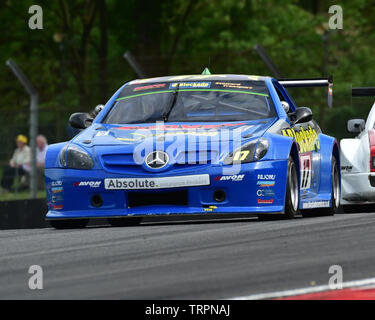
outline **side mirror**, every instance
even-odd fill
[[[92,119],[87,113],[75,113],[71,115],[69,119],[69,123],[73,128],[80,129],[85,129],[91,125]]]
[[[362,132],[365,128],[365,120],[361,119],[352,119],[347,122],[347,129],[349,133],[358,133]]]
[[[313,115],[311,109],[306,107],[298,107],[294,113],[294,123],[296,124],[301,123],[305,123],[310,121],[313,119]]]

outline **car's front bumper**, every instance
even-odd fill
[[[125,176],[106,172],[102,170],[78,170],[54,168],[45,169],[47,197],[49,210],[46,219],[87,218],[95,218],[133,216],[199,214],[234,213],[282,213],[284,209],[286,179],[287,169],[287,160],[275,160],[250,163],[241,165],[241,171],[233,175],[223,171],[224,167],[218,166],[207,167],[184,174],[209,175],[209,185],[147,190],[107,190],[103,180],[113,178],[134,178],[138,176]],[[175,204],[171,205],[165,204],[134,206],[129,206],[128,193],[142,192],[146,193],[173,192],[177,190],[185,190],[187,194],[187,203],[181,205]],[[214,201],[213,194],[217,189],[225,192],[225,200],[221,202]],[[104,200],[100,207],[93,206],[91,198],[97,194]],[[150,173],[149,177],[170,177],[167,172],[156,174]],[[222,180],[223,176],[228,177]],[[241,179],[236,179],[239,175]],[[235,176],[232,180],[231,176]]]

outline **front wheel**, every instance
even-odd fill
[[[73,219],[69,220],[51,220],[49,221],[51,226],[56,229],[76,229],[85,228],[87,225],[89,221],[89,219]]]
[[[340,182],[338,165],[335,157],[333,155],[332,160],[332,182],[331,203],[331,207],[326,209],[323,209],[322,213],[326,216],[333,216],[338,211],[340,204]]]
[[[258,215],[258,219],[261,221],[266,221],[284,219],[290,219],[294,218],[298,210],[299,204],[299,184],[297,170],[295,163],[292,157],[289,157],[288,161],[287,178],[286,190],[285,203],[285,209],[284,214],[266,214]]]
[[[284,216],[286,219],[290,219],[294,218],[298,210],[299,204],[299,184],[298,180],[297,169],[292,157],[289,157],[288,164],[288,169],[286,190],[285,207],[285,212]]]

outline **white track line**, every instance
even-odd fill
[[[245,296],[241,296],[228,299],[231,300],[262,300],[266,299],[279,298],[291,296],[296,296],[300,295],[320,292],[331,291],[336,291],[331,289],[329,285],[320,285],[322,286],[311,287],[282,291],[251,295]],[[343,284],[343,288],[351,288],[368,286],[375,285],[375,278],[371,278],[367,279],[345,282]]]

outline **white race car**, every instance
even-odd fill
[[[375,102],[366,121],[362,119],[352,119],[348,121],[347,128],[349,132],[359,134],[354,139],[343,139],[340,141],[341,157],[341,164],[342,186],[341,203],[345,212],[353,210],[353,205],[375,204]],[[352,88],[352,97],[365,96],[375,96],[375,88]]]

